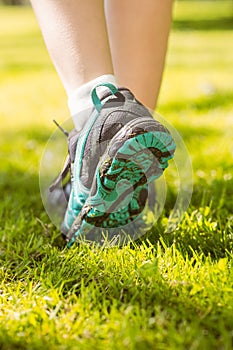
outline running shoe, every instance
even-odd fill
[[[96,86],[92,91],[93,111],[81,132],[69,135],[69,159],[61,175],[52,186],[51,191],[65,177],[69,168],[71,176],[71,190],[67,208],[61,229],[65,239],[70,247],[80,236],[93,240],[104,230],[111,233],[112,239],[119,228],[125,232],[127,227],[134,229],[146,204],[148,193],[148,185],[160,176],[168,165],[168,160],[174,156],[175,144],[171,135],[165,127],[153,118],[148,109],[135,99],[134,95],[126,88],[117,88],[113,85],[107,83]]]

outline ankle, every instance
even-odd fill
[[[94,87],[99,84],[104,83],[111,83],[116,85],[116,80],[114,75],[110,75],[106,74],[98,77],[90,81],[79,87],[71,93],[68,97],[68,105],[74,124],[76,129],[78,130],[82,129],[87,120],[88,119],[93,108],[93,105],[91,97],[91,92]]]

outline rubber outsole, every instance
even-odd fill
[[[79,215],[74,222],[70,230],[66,236],[66,240],[72,245],[78,235],[87,233],[90,228],[110,228],[123,227],[137,219],[145,207],[148,193],[148,184],[162,175],[163,171],[168,165],[168,161],[173,157],[175,149],[175,144],[171,135],[167,130],[157,122],[147,119],[130,125],[126,125],[113,139],[108,149],[100,162],[96,172],[96,177],[89,196]]]

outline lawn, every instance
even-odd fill
[[[52,118],[62,121],[69,117],[65,93],[47,53],[31,8],[0,7],[0,71],[0,154],[1,158],[0,179],[1,192],[0,211],[0,350],[23,349],[122,349],[229,350],[233,348],[233,212],[233,84],[233,47],[232,2],[224,0],[214,1],[180,1],[175,3],[174,20],[159,103],[157,111],[178,131],[186,145],[193,168],[193,193],[189,207],[177,228],[172,233],[165,230],[169,214],[175,204],[177,175],[174,164],[167,171],[168,192],[164,211],[156,224],[142,241],[119,248],[108,249],[84,244],[68,249],[63,246],[58,229],[51,223],[42,205],[39,187],[39,165],[46,142],[54,129]]]

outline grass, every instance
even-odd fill
[[[1,70],[0,119],[1,126],[0,145],[1,164],[0,177],[1,192],[0,217],[0,349],[124,349],[207,349],[230,350],[233,346],[233,275],[232,271],[233,249],[232,209],[233,205],[232,156],[233,105],[232,68],[233,49],[232,44],[231,1],[209,1],[189,2],[184,1],[175,3],[175,16],[158,110],[178,130],[185,142],[193,163],[194,190],[190,205],[179,227],[172,233],[165,233],[164,228],[176,197],[173,185],[169,189],[165,209],[157,224],[143,241],[121,248],[105,249],[84,244],[69,250],[63,248],[58,231],[50,222],[41,203],[38,181],[38,170],[42,152],[49,136],[54,129],[51,120],[55,115],[58,120],[64,120],[68,115],[65,93],[48,57],[34,17],[30,8],[1,8],[0,17]],[[173,167],[167,171],[167,177],[173,178]]]

